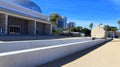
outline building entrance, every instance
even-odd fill
[[[10,25],[10,26],[9,30],[10,28],[9,33],[11,35],[20,35],[20,28],[22,27],[18,26]]]

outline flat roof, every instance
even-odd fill
[[[15,14],[22,15],[23,16],[32,18],[40,20],[46,21],[48,20],[44,19],[33,16],[23,13],[22,13],[8,9],[1,7],[0,6],[0,11],[3,11]]]

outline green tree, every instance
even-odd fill
[[[75,32],[75,28],[73,26],[71,29],[71,32]]]
[[[105,25],[105,29],[106,31],[110,31],[110,26],[109,25]]]
[[[81,31],[83,27],[82,26],[78,26],[77,28],[76,26],[76,32],[81,32]]]
[[[90,36],[91,32],[92,31],[87,28],[83,28],[82,31],[82,33],[85,33],[85,36]]]
[[[116,32],[118,30],[117,27],[111,27],[111,31],[115,31]]]
[[[60,33],[64,30],[61,28],[57,28],[57,30],[53,30],[53,35],[60,35]]]
[[[50,15],[50,22],[54,25],[58,25],[58,20],[62,19],[61,18],[61,16],[59,14],[55,13],[54,13]]]
[[[120,19],[118,22],[119,26],[119,31],[120,29]]]
[[[119,29],[117,27],[109,26],[110,25],[105,25],[105,30],[108,31],[117,31]]]
[[[90,23],[89,28],[90,26],[90,30],[92,30],[93,26],[93,23]]]
[[[56,32],[58,35],[62,32],[62,28],[58,28],[56,31]]]
[[[99,25],[103,25],[101,22]]]

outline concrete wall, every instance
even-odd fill
[[[46,63],[51,61],[65,56],[81,50],[88,48],[93,46],[107,41],[111,39],[97,39],[99,40],[90,41],[92,40],[87,41],[72,43],[61,45],[52,46],[46,47],[42,47],[31,49],[29,49],[17,51],[5,52],[3,54],[1,50],[0,57],[0,67],[34,67],[38,65]],[[11,49],[20,48],[22,47],[12,47],[14,48],[9,48]],[[21,45],[20,43],[17,44]]]
[[[51,28],[51,24],[46,24],[38,22],[37,21],[36,28],[36,32],[37,30],[36,34],[39,35],[50,35],[52,31]]]

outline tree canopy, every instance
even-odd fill
[[[81,27],[83,26],[79,26],[74,28],[73,26],[71,29],[72,32],[76,32],[85,33],[86,36],[90,36],[91,32],[90,29],[86,28]]]
[[[58,13],[54,13],[50,15],[50,22],[53,24],[57,25],[58,24],[57,21],[61,19],[61,15],[57,14]]]
[[[110,25],[105,25],[106,32],[107,31],[117,31],[119,29],[117,27],[109,26]]]
[[[119,31],[120,29],[120,19],[118,22],[119,26]]]
[[[90,23],[89,28],[90,26],[91,31],[93,27],[93,23]]]
[[[120,20],[118,20],[118,24],[120,25]]]

